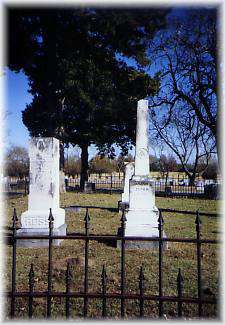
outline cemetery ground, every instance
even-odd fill
[[[171,242],[163,254],[163,294],[167,296],[177,295],[177,279],[178,269],[181,268],[183,279],[183,295],[187,297],[197,297],[197,269],[196,244],[190,243],[175,243]],[[107,293],[120,292],[120,263],[121,249],[113,247],[110,242],[94,241],[90,240],[89,245],[89,292],[101,292],[101,278],[102,266],[105,265],[107,276]],[[82,292],[84,281],[84,240],[64,240],[59,247],[53,247],[53,291],[60,291],[65,292],[65,278],[67,261],[70,260],[72,264],[73,281],[71,290]],[[143,266],[145,281],[145,294],[158,294],[158,250],[126,250],[125,261],[125,273],[126,293],[139,293],[139,275],[141,264]],[[47,291],[48,259],[48,248],[21,248],[17,247],[17,269],[16,282],[18,291],[28,291],[28,276],[31,263],[34,263],[35,285],[34,290],[41,291]],[[218,297],[219,244],[202,244],[202,274],[203,294],[204,298]],[[71,205],[86,205],[102,207],[117,208],[117,204],[121,197],[119,194],[104,194],[100,193],[90,194],[74,193],[70,192],[61,195],[61,207],[67,207]],[[164,229],[168,237],[196,238],[195,221],[195,216],[191,215],[178,214],[163,212]],[[170,198],[156,197],[156,204],[158,208],[168,208],[180,210],[184,210],[217,213],[219,209],[219,201],[200,199]],[[121,213],[111,210],[96,208],[90,208],[90,234],[116,234],[120,223]],[[201,230],[202,238],[213,239],[219,239],[220,231],[219,227],[220,223],[219,217],[201,216]],[[78,211],[66,210],[66,216],[67,232],[84,233],[84,227],[85,207]],[[16,208],[18,217],[27,209],[27,196],[6,199],[6,209],[7,215],[6,226],[11,228],[12,222],[13,208]],[[7,245],[5,249],[6,260],[4,274],[5,290],[10,292],[11,280],[11,264],[12,246]],[[52,318],[59,319],[65,318],[65,298],[52,298]],[[120,319],[120,299],[107,298],[107,317],[115,319]],[[88,299],[88,317],[95,318],[101,318],[102,310],[102,299]],[[46,314],[46,298],[34,298],[33,318],[44,318]],[[138,317],[139,313],[139,300],[125,300],[125,318]],[[83,298],[71,298],[71,316],[75,318],[83,317]],[[16,317],[27,318],[28,312],[28,298],[16,298]],[[144,314],[152,318],[158,318],[158,303],[153,301],[144,301]],[[177,316],[177,302],[164,302],[164,317],[169,319]],[[191,318],[197,315],[198,304],[183,303],[183,312],[184,318]],[[214,318],[218,315],[218,306],[203,304],[203,317]],[[10,304],[10,299],[5,305],[7,315],[9,314]]]

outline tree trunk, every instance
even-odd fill
[[[60,141],[60,170],[64,171],[65,165],[64,150],[64,145],[62,141]]]
[[[166,187],[168,182],[168,177],[169,173],[167,170],[166,174],[166,178],[165,185]]]
[[[65,180],[64,167],[65,163],[64,154],[64,145],[62,141],[60,141],[59,149],[60,153],[60,163],[59,161],[60,169],[60,181],[59,179],[60,187],[59,185],[60,189],[60,193],[65,193],[66,191]]]
[[[190,175],[189,178],[189,186],[194,186],[195,184],[196,173],[193,173],[190,178]]]
[[[81,169],[80,186],[80,190],[83,191],[84,191],[85,180],[86,181],[88,181],[88,166],[89,168],[88,161],[88,146],[87,144],[83,144],[81,147]]]

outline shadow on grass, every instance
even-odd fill
[[[69,211],[80,212],[80,209],[83,208],[87,208],[98,209],[107,210],[111,212],[118,212],[118,208],[112,207],[104,207],[100,206],[84,205],[72,205],[74,206],[65,207],[65,206],[63,207],[64,209]]]
[[[80,190],[79,187],[74,187],[68,186],[70,187],[67,187],[66,191],[69,192],[73,192],[85,194],[101,193],[106,194],[114,194],[112,193],[121,194],[123,191],[123,189],[111,188],[113,189],[107,188],[94,188],[96,189],[89,193],[88,192],[86,193]]]

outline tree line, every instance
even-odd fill
[[[18,146],[13,146],[7,150],[5,165],[5,175],[15,177],[21,179],[25,177],[29,177],[29,157],[26,148]],[[112,160],[106,156],[95,155],[89,162],[89,174],[94,173],[99,175],[100,178],[102,174],[117,172],[122,176],[125,170],[125,162],[134,162],[134,158],[130,153],[126,156],[120,155]],[[167,179],[170,172],[185,172],[182,166],[173,156],[162,154],[158,159],[155,155],[150,155],[150,170],[153,172],[159,172],[161,177],[162,178]],[[198,164],[197,175],[201,176],[205,179],[217,179],[217,160],[212,160],[208,163],[203,160]],[[65,160],[65,173],[69,176],[76,177],[80,176],[81,170],[81,158],[75,154],[70,154]],[[188,166],[190,171],[194,169],[194,164]]]

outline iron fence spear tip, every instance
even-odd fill
[[[13,211],[13,215],[12,219],[14,222],[18,221],[17,212],[16,214],[16,209],[15,207]]]
[[[34,271],[33,270],[33,263],[31,263],[30,269],[30,273],[31,275]]]
[[[55,221],[54,220],[53,214],[52,213],[52,209],[50,208],[49,216],[48,220],[51,222]]]
[[[177,281],[179,282],[183,282],[183,278],[181,272],[181,268],[179,268],[178,272]]]
[[[200,215],[199,214],[199,210],[196,210],[196,216],[195,223],[196,225],[200,225],[201,223]]]
[[[122,212],[121,220],[119,221],[123,222],[126,222],[127,221],[125,211],[125,209],[123,209]]]
[[[140,267],[139,280],[144,280],[143,266]]]
[[[107,277],[105,265],[103,265],[102,269],[102,273],[101,276],[103,280],[104,278],[104,281]]]
[[[86,212],[84,220],[85,222],[89,223],[90,221],[89,209],[87,208],[86,207]]]

